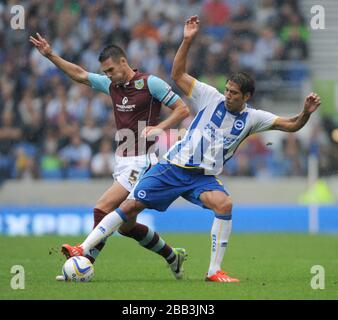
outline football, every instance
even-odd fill
[[[64,275],[65,281],[86,282],[90,282],[94,275],[94,269],[93,265],[90,261],[90,260],[85,257],[81,256],[75,256],[77,257],[72,257],[67,260],[64,264],[62,268],[62,274]]]

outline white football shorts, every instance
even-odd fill
[[[114,177],[115,181],[119,182],[126,190],[130,192],[132,190],[136,183],[150,166],[156,164],[158,161],[157,156],[153,153],[150,154],[137,156],[122,157],[115,155],[115,161],[113,177]]]

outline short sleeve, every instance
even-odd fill
[[[256,133],[265,131],[270,129],[273,124],[278,117],[278,116],[272,113],[266,111],[253,109],[254,113],[254,118],[253,116],[254,121],[253,128],[253,132],[251,133]]]
[[[109,88],[111,81],[107,76],[93,73],[88,73],[88,79],[92,88],[97,91],[103,92],[104,93],[108,95],[110,95]]]
[[[179,97],[176,93],[172,91],[172,89],[169,84],[164,81],[156,76],[150,75],[148,78],[148,87],[151,94],[154,97],[165,105],[170,106],[174,103],[179,99]]]
[[[199,81],[195,78],[194,80],[190,94],[188,96],[189,99],[191,104],[193,105],[194,109],[199,110],[205,107],[211,103],[212,102],[216,102],[221,100],[225,100],[224,95],[223,95],[215,88],[209,85]]]

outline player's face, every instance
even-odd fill
[[[123,84],[125,83],[126,77],[126,73],[123,59],[121,58],[118,62],[113,60],[112,58],[108,58],[101,63],[101,67],[103,71],[112,82],[114,85]]]
[[[227,103],[227,107],[230,111],[237,112],[241,111],[244,107],[245,102],[246,103],[250,96],[249,94],[243,95],[243,93],[241,92],[239,84],[236,83],[231,81],[228,81],[225,87],[225,90],[224,94],[227,100],[226,105]]]

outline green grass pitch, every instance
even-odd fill
[[[189,256],[185,264],[186,278],[181,281],[175,280],[161,257],[139,246],[134,240],[118,236],[112,236],[95,265],[95,277],[91,283],[67,283],[55,281],[55,276],[60,273],[64,259],[57,253],[50,254],[50,248],[57,248],[63,243],[79,243],[84,238],[47,236],[39,237],[0,237],[0,299],[106,299],[129,300],[143,299],[147,300],[166,299],[182,300],[189,299],[221,300],[236,299],[338,299],[338,235],[272,234],[232,234],[223,264],[224,269],[230,274],[240,279],[241,283],[211,283],[203,281],[205,273],[208,268],[210,249],[210,239],[208,234],[175,234],[171,233],[162,235],[170,245],[186,248]],[[10,285],[13,275],[10,271],[13,265],[23,265],[25,272],[25,289],[13,290]],[[313,265],[320,265],[325,269],[324,289],[311,289],[311,278],[317,275],[310,272]]]

